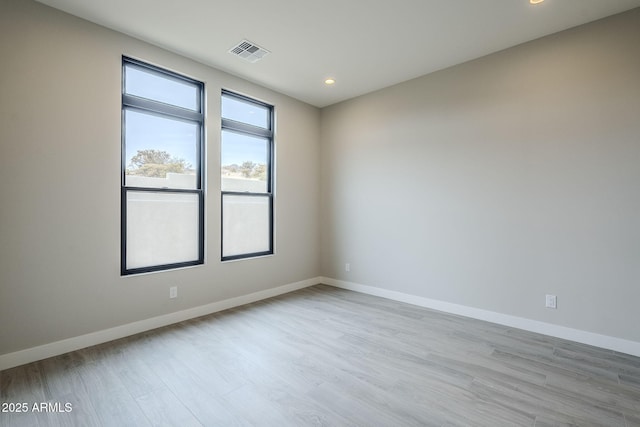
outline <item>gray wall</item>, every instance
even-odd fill
[[[640,8],[557,34],[323,109],[321,133],[322,273],[328,277],[632,340],[640,341],[640,97]],[[544,309],[545,293],[558,295],[558,310]],[[344,271],[348,261],[352,271]]]
[[[319,276],[319,110],[313,107],[158,48],[30,1],[4,0],[0,3],[0,232],[0,355],[124,324]],[[191,268],[132,277],[120,277],[120,107],[121,55],[126,54],[205,81],[207,92],[207,132],[206,265]],[[219,93],[222,86],[274,104],[277,116],[276,163],[276,256],[230,263],[220,263]],[[179,297],[175,300],[168,299],[168,287],[179,285]]]

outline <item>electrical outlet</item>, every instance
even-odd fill
[[[546,297],[545,307],[548,308],[556,309],[557,307],[557,299],[556,295],[553,295],[547,294]]]
[[[345,266],[345,270],[346,272],[350,272],[350,263],[346,263]]]
[[[177,298],[177,292],[178,294],[177,286],[171,286],[169,290],[169,297],[172,298]]]

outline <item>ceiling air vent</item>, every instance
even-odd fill
[[[244,40],[232,48],[227,52],[238,56],[249,62],[254,63],[261,59],[270,52],[246,40]]]

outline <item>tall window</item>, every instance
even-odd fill
[[[222,220],[222,261],[273,254],[273,106],[223,90],[222,97],[221,188]]]
[[[203,171],[203,130],[204,124],[203,97],[204,83],[128,58],[123,58],[122,104],[121,269],[123,275],[168,269],[204,263],[204,228]]]

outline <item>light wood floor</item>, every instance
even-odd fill
[[[0,425],[5,426],[144,426],[151,425],[184,426],[231,426],[235,425],[288,426],[326,425],[333,426],[558,426],[571,425],[640,426],[640,358],[412,306],[366,295],[319,285],[272,299],[0,372],[0,402],[72,404],[72,413],[0,413]]]

